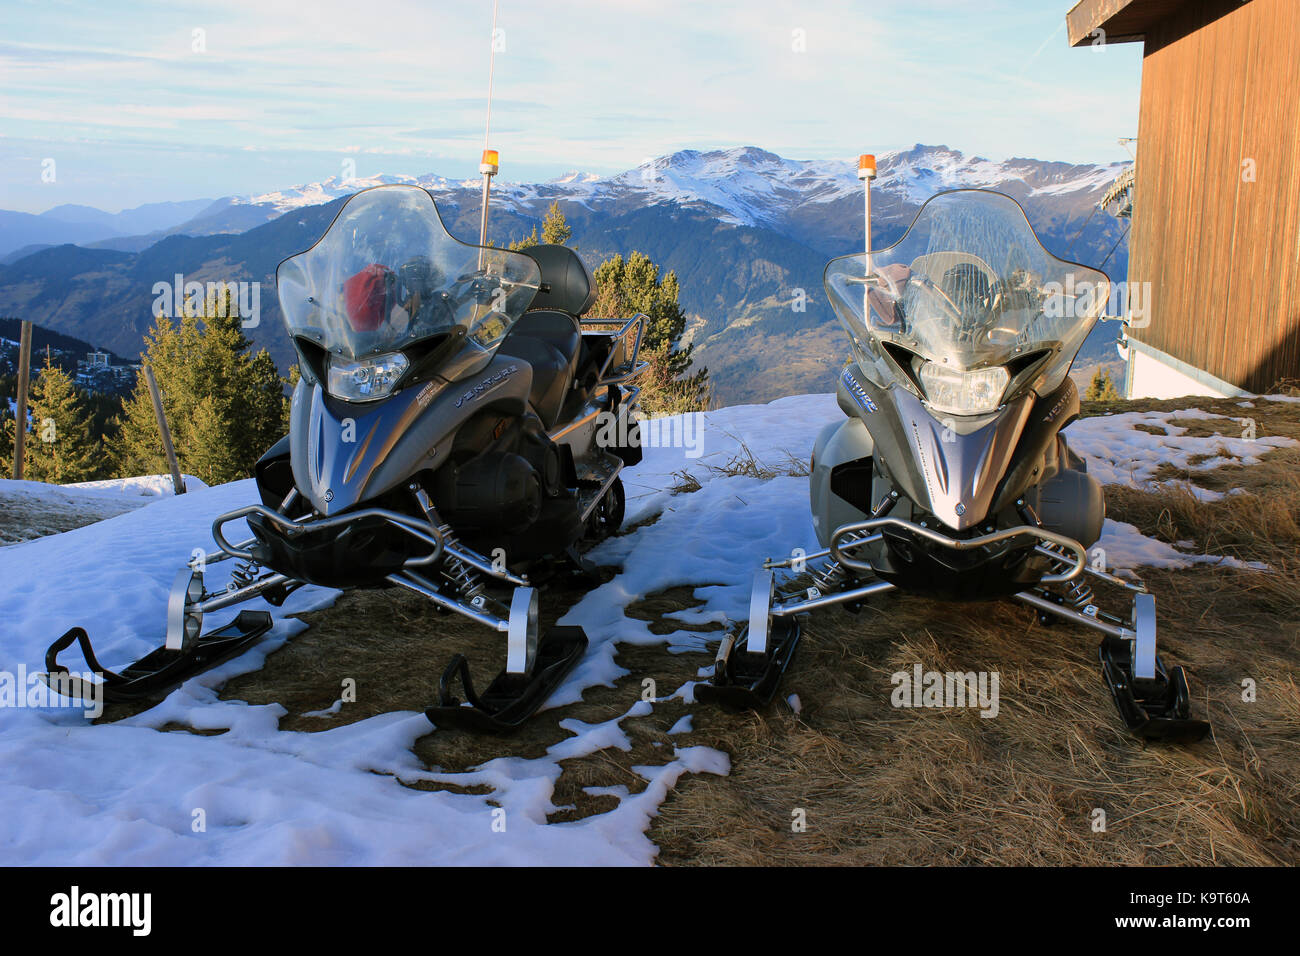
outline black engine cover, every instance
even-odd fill
[[[437,473],[434,497],[443,516],[459,529],[470,530],[492,528],[523,530],[536,521],[541,512],[542,486],[538,473],[530,462],[518,454],[499,451],[486,453],[459,466],[444,467]]]

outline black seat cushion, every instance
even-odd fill
[[[525,360],[532,366],[533,374],[530,401],[546,428],[553,428],[556,424],[575,371],[581,344],[581,332],[576,320],[565,312],[547,311],[526,312],[516,323],[499,347],[498,352]]]
[[[558,310],[574,316],[581,316],[593,305],[596,297],[596,286],[584,263],[574,251],[566,246],[554,244],[541,244],[520,250],[535,260],[538,264],[542,282],[546,288],[535,295],[530,308],[540,310]]]

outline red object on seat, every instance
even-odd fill
[[[386,318],[387,289],[394,273],[382,264],[372,264],[346,280],[343,286],[344,297],[348,320],[354,331],[361,332],[376,331]]]

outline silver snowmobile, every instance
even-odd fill
[[[116,675],[99,665],[84,629],[73,628],[50,647],[46,664],[56,686],[86,696],[56,659],[75,639],[103,684],[94,700],[153,698],[249,646],[272,627],[270,612],[244,610],[227,626],[203,635],[203,616],[259,596],[276,606],[305,582],[337,589],[399,587],[499,632],[508,646],[506,668],[481,694],[475,692],[464,657],[455,656],[441,679],[439,704],[427,712],[436,724],[500,731],[512,729],[538,709],[588,646],[581,627],[553,627],[539,634],[538,595],[529,577],[564,569],[590,572],[578,550],[618,529],[625,509],[620,470],[640,460],[638,388],[629,384],[648,366],[637,360],[646,317],[637,315],[614,332],[582,320],[597,290],[579,257],[565,246],[541,245],[520,253],[462,243],[447,233],[430,192],[396,184],[363,190],[347,200],[320,241],[277,267],[277,293],[302,376],[292,395],[290,431],[255,466],[260,502],[219,516],[212,524],[217,550],[177,575],[169,602],[165,645]],[[227,587],[210,592],[203,583],[206,568],[226,559],[237,563]],[[232,543],[227,528],[245,520],[253,537]]]
[[[758,707],[770,701],[800,638],[799,615],[834,604],[855,608],[875,595],[894,590],[962,601],[1012,597],[1037,609],[1041,621],[1064,619],[1101,632],[1102,675],[1128,728],[1147,738],[1200,738],[1209,725],[1190,717],[1188,682],[1181,667],[1167,668],[1156,652],[1155,599],[1145,588],[1108,571],[1100,551],[1088,552],[1101,536],[1105,511],[1102,489],[1061,433],[1080,413],[1078,390],[1066,372],[1108,301],[1109,279],[1097,270],[1056,258],[1043,247],[1016,200],[985,189],[939,193],[924,204],[901,240],[886,249],[832,259],[824,273],[825,292],[850,336],[852,358],[838,380],[837,400],[847,419],[825,427],[814,442],[810,494],[814,529],[823,551],[767,563],[755,574],[748,626],[722,643],[712,682],[698,688],[699,696],[736,707]],[[1131,612],[1122,618],[1099,608],[1088,577],[1120,586],[1132,594]],[[806,570],[812,579],[796,592],[776,589],[775,569]],[[868,233],[874,160],[864,156]]]

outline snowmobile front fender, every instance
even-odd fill
[[[873,439],[861,419],[854,417],[824,427],[818,436],[813,451],[810,484],[810,501],[814,529],[821,546],[827,548],[831,536],[837,527],[867,520],[871,515],[860,507],[871,495]]]

